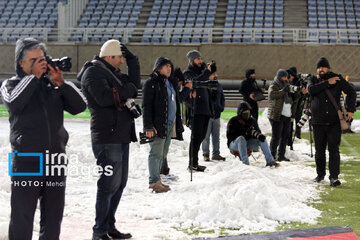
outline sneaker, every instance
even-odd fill
[[[225,161],[226,159],[226,158],[219,155],[215,156],[212,156],[212,160]]]
[[[192,168],[192,171],[204,172],[206,168],[207,167],[199,165],[197,166],[190,167],[189,165],[188,169],[190,172]]]
[[[277,161],[285,161],[289,162],[291,160],[289,159],[284,156],[281,157],[278,157]]]
[[[268,163],[267,162],[266,167],[268,166],[271,167],[275,167],[275,168],[280,166],[280,164],[275,161],[272,161]]]
[[[114,230],[109,231],[108,234],[113,240],[120,239],[128,239],[132,238],[132,235],[129,233],[122,233],[116,229],[112,229]]]
[[[341,184],[340,180],[332,178],[330,180],[330,186],[336,187],[337,186],[341,185]]]
[[[324,180],[324,176],[322,176],[318,175],[317,177],[313,179],[313,181],[319,183],[323,180]]]
[[[111,240],[111,239],[108,234],[104,234],[106,235],[96,236],[93,235],[92,240]]]
[[[179,177],[173,174],[162,175],[162,173],[160,176],[163,183],[165,182],[163,181],[168,182],[172,181],[176,181],[180,178]]]
[[[210,153],[204,153],[203,156],[204,157],[204,161],[210,161],[209,154]]]

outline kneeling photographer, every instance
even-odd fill
[[[270,166],[278,167],[279,165],[274,159],[270,151],[265,135],[262,134],[258,126],[257,122],[255,118],[250,115],[251,107],[247,102],[243,101],[238,106],[237,111],[237,115],[229,120],[227,127],[227,144],[229,148],[234,155],[239,155],[240,159],[244,164],[249,165],[248,152],[246,151],[252,151],[260,146],[264,155],[266,159],[266,166]]]
[[[268,117],[270,121],[272,128],[272,136],[270,144],[270,149],[273,157],[279,161],[291,161],[285,157],[286,148],[290,130],[290,122],[292,117],[295,113],[297,100],[299,99],[300,95],[300,87],[289,84],[289,80],[287,71],[279,68],[273,82],[270,84],[269,91],[269,98]]]
[[[187,125],[191,127],[191,140],[189,150],[189,170],[191,170],[202,172],[207,168],[198,164],[198,154],[200,146],[206,135],[207,130],[210,117],[214,116],[214,107],[212,99],[216,99],[217,81],[208,81],[212,75],[214,76],[216,72],[216,65],[214,61],[207,66],[203,61],[201,53],[196,50],[192,50],[187,53],[187,57],[189,61],[189,65],[184,72],[185,81],[192,81],[194,90],[192,96],[187,102],[188,112],[188,116],[190,120]]]
[[[137,141],[135,130],[134,118],[138,117],[141,113],[133,100],[137,95],[138,89],[140,86],[140,65],[137,57],[131,53],[125,45],[121,44],[118,40],[113,39],[105,42],[101,47],[99,56],[95,56],[92,62],[87,62],[79,73],[78,78],[81,82],[82,90],[88,101],[88,105],[91,115],[91,127],[92,149],[98,165],[102,166],[110,164],[113,168],[113,176],[100,175],[97,183],[96,210],[95,224],[93,228],[93,240],[102,239],[106,239],[107,235],[113,238],[117,238],[126,239],[131,237],[131,234],[125,234],[118,231],[115,227],[115,216],[116,210],[121,198],[122,193],[127,183],[129,163],[129,143]],[[128,70],[127,74],[120,72],[120,67],[124,62],[125,57]]]
[[[170,190],[169,186],[162,183],[160,177],[160,172],[163,162],[166,161],[171,139],[183,140],[182,133],[184,131],[181,119],[178,85],[178,79],[174,77],[173,63],[168,58],[160,57],[156,59],[152,73],[149,78],[145,83],[143,87],[143,124],[145,133],[147,138],[152,140],[150,143],[150,150],[148,159],[149,175],[149,187],[156,193],[166,192]]]

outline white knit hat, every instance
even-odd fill
[[[101,46],[99,57],[101,58],[107,56],[122,56],[121,47],[120,43],[121,44],[118,40],[112,39],[107,41]]]

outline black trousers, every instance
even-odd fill
[[[65,190],[66,176],[14,176],[10,178],[12,182],[11,191],[11,213],[9,227],[9,240],[32,240],[33,224],[34,216],[37,205],[38,199],[40,200],[40,229],[39,240],[59,240],[65,200]]]
[[[328,146],[329,156],[329,170],[330,174],[329,178],[337,179],[340,172],[340,156],[339,147],[341,140],[341,130],[339,123],[331,125],[314,125],[313,128],[315,144],[315,153],[316,171],[319,176],[326,176],[326,146]]]
[[[289,131],[291,119],[290,117],[281,116],[279,121],[275,121],[271,119],[270,118],[270,122],[272,127],[272,137],[270,143],[270,150],[274,158],[276,157],[276,152],[278,152],[278,158],[280,158],[284,157],[288,140],[289,135]]]
[[[191,166],[191,160],[193,157],[193,162],[192,166],[197,167],[198,165],[198,154],[201,144],[204,139],[206,135],[207,130],[210,117],[211,116],[203,115],[195,115],[192,121],[191,130],[191,138],[189,150],[189,166]]]

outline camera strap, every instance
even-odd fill
[[[104,63],[98,60],[92,60],[92,61],[95,65],[100,67],[105,70],[112,75],[114,79],[118,82],[120,86],[123,86],[123,83],[122,82],[111,70],[106,67]]]
[[[337,111],[340,110],[340,109],[333,96],[328,89],[324,90],[326,91],[326,93],[328,96],[333,105]]]

